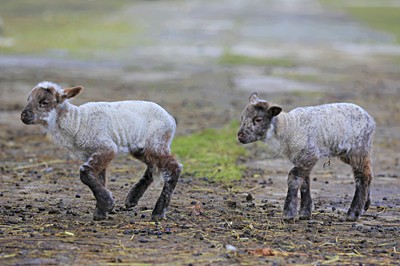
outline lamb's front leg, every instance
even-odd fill
[[[300,207],[299,216],[300,219],[306,220],[311,218],[312,206],[312,200],[310,190],[310,177],[311,176],[307,175],[303,178],[303,181],[300,188],[301,199],[301,203]]]
[[[283,212],[283,219],[288,220],[294,219],[296,217],[297,211],[297,196],[299,188],[303,181],[299,174],[300,170],[298,167],[293,167],[295,168],[292,168],[288,175],[288,181],[287,179],[288,189],[287,195],[286,197]]]
[[[127,196],[125,202],[125,206],[128,208],[133,207],[137,205],[139,200],[153,181],[153,167],[149,165],[146,170],[141,179],[132,187]]]
[[[105,186],[105,171],[109,163],[115,156],[115,152],[111,151],[103,151],[92,154],[88,161],[80,167],[80,177],[81,181],[89,187],[93,193],[96,199],[96,208],[93,215],[93,220],[101,220],[106,219],[108,213],[113,209],[114,205],[114,200],[111,193]]]

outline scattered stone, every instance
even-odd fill
[[[227,206],[230,208],[236,208],[237,206],[237,202],[233,201],[227,201]]]
[[[248,195],[246,197],[246,201],[253,201],[254,200],[254,196],[252,194],[248,193]]]
[[[60,214],[61,212],[61,211],[57,209],[53,209],[48,212],[50,214]]]

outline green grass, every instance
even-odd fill
[[[212,180],[225,181],[237,180],[241,178],[244,166],[237,164],[238,157],[247,154],[245,148],[238,143],[236,139],[236,133],[238,129],[238,123],[233,123],[221,129],[207,129],[201,132],[186,136],[179,136],[175,138],[172,147],[173,153],[177,155],[184,167],[184,172],[188,173],[198,178],[206,177]]]
[[[325,0],[319,0],[323,3],[331,6],[338,7],[345,10],[349,15],[358,20],[364,23],[370,27],[375,29],[393,34],[395,37],[397,42],[400,43],[400,7],[384,6],[378,7],[362,6],[362,3],[358,6],[351,6],[347,4],[347,1]],[[379,4],[379,1],[372,1],[370,3]]]
[[[234,54],[228,51],[226,51],[221,56],[219,60],[219,63],[225,65],[248,65],[263,66],[286,67],[293,67],[296,65],[293,60],[291,60],[287,58],[264,58],[256,57],[241,55]]]
[[[69,0],[65,1],[38,0],[33,1],[21,0],[12,0],[1,4],[0,15],[4,22],[4,36],[9,37],[13,39],[14,45],[9,47],[0,47],[0,53],[37,54],[44,53],[51,51],[59,51],[81,57],[89,57],[97,52],[119,49],[127,47],[129,40],[138,30],[122,18],[112,17],[113,12],[118,11],[130,1],[108,1],[104,0],[88,1]]]

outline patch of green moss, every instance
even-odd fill
[[[172,147],[173,152],[180,160],[184,167],[184,172],[188,173],[193,176],[199,178],[205,177],[213,180],[224,181],[239,180],[242,176],[244,166],[237,164],[238,157],[248,154],[246,149],[237,142],[236,133],[238,129],[238,122],[229,125],[221,129],[207,129],[201,132],[185,136],[177,136],[174,140]]]
[[[294,67],[296,64],[291,60],[287,58],[266,58],[256,57],[241,55],[234,54],[230,52],[224,52],[224,54],[220,57],[219,62],[220,64],[227,65],[248,65],[263,66],[286,67]]]

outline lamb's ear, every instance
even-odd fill
[[[258,99],[258,93],[256,92],[254,92],[250,94],[249,99],[249,103],[252,103],[257,101]]]
[[[83,87],[81,86],[76,86],[74,87],[66,88],[62,90],[58,93],[57,94],[57,99],[58,103],[62,103],[63,102],[67,99],[73,98],[74,97],[80,93],[83,89]]]
[[[273,117],[279,115],[279,114],[282,110],[283,109],[279,106],[273,105],[274,106],[270,106],[267,110],[267,112],[270,117]]]
[[[253,92],[250,96],[249,99],[249,103],[254,106],[256,107],[265,108],[265,110],[269,106],[267,101],[263,100],[258,98],[258,94],[257,92]]]
[[[80,93],[83,89],[83,87],[81,86],[74,86],[76,87],[66,88],[63,90],[63,95],[61,96],[63,96],[67,99],[73,98],[74,97]]]

